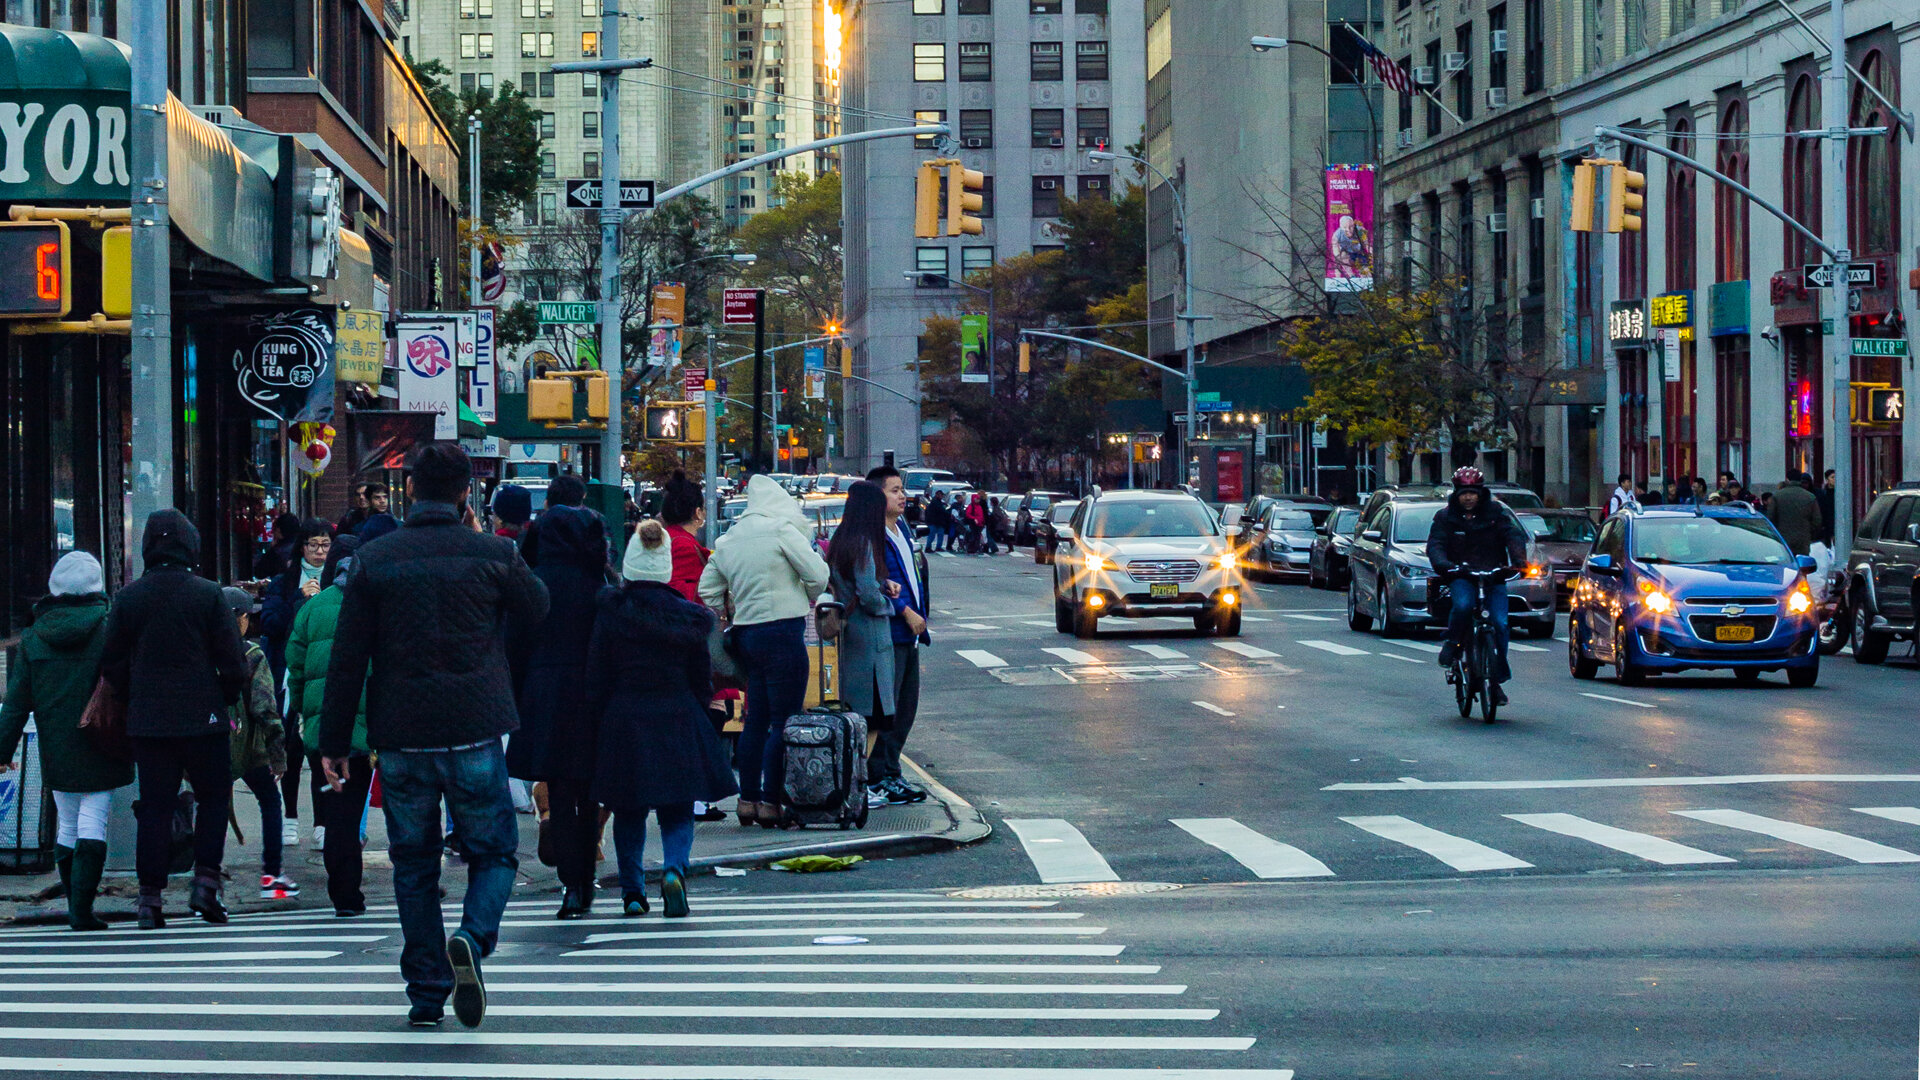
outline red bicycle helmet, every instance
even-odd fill
[[[1484,476],[1481,470],[1476,467],[1469,465],[1460,467],[1454,472],[1452,480],[1455,487],[1480,486],[1484,484]]]

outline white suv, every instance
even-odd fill
[[[1097,494],[1082,501],[1069,522],[1057,527],[1058,545],[1053,563],[1055,621],[1057,631],[1092,638],[1102,617],[1191,616],[1197,631],[1235,637],[1240,633],[1243,581],[1235,549],[1216,515],[1198,499],[1184,493],[1156,491],[1121,491]]]

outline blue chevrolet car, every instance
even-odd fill
[[[1751,682],[1767,671],[1784,670],[1792,687],[1812,687],[1818,678],[1817,613],[1809,583],[1813,559],[1794,556],[1769,521],[1741,505],[1627,511],[1613,515],[1603,525],[1573,589],[1568,634],[1569,666],[1575,679],[1592,679],[1601,663],[1611,664],[1620,683],[1635,686],[1649,674],[1698,669],[1730,669],[1740,681]]]

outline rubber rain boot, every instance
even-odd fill
[[[79,840],[74,848],[68,905],[69,928],[78,931],[95,931],[107,929],[108,924],[96,916],[93,909],[107,854],[107,843],[102,840]]]
[[[56,845],[56,867],[60,881],[57,896],[71,896],[71,872],[74,849],[63,845]]]
[[[167,925],[163,908],[163,887],[141,885],[138,903],[138,927],[142,930],[162,929]]]
[[[220,898],[221,873],[218,868],[196,866],[188,903],[189,909],[198,914],[209,924],[224,924],[228,922],[228,912]]]

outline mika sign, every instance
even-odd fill
[[[457,367],[458,345],[457,323],[452,317],[427,321],[406,321],[399,324],[398,389],[400,411],[436,413],[433,438],[445,440],[457,437]]]

